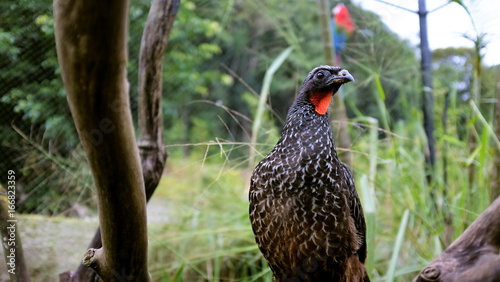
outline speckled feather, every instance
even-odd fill
[[[299,94],[289,111],[282,135],[276,146],[257,166],[252,174],[249,197],[250,201],[250,218],[257,244],[270,266],[274,274],[275,281],[369,281],[363,264],[366,258],[365,221],[362,209],[351,173],[347,167],[338,159],[330,125],[328,113],[321,115],[315,111],[315,107],[310,101],[310,96],[323,89],[321,83],[315,82],[314,75],[320,70],[327,71],[336,76],[341,69],[327,66],[320,66],[309,73]],[[332,87],[335,94],[341,83]]]

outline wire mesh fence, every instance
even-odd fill
[[[4,171],[12,169],[19,175],[18,188],[19,211],[57,215],[61,214],[68,215],[83,213],[86,206],[92,205],[92,182],[67,103],[64,89],[58,66],[54,36],[54,24],[52,14],[52,1],[5,0],[0,2],[0,128],[1,132],[0,149],[0,165]],[[137,100],[137,69],[142,31],[149,8],[149,1],[133,1],[129,16],[129,66],[128,78],[130,85],[131,109],[136,122]],[[498,21],[493,12],[479,7],[479,1],[464,1],[474,19],[479,32],[483,31],[485,23]],[[198,20],[193,25],[189,31],[192,40],[198,35],[202,26],[218,26]],[[375,105],[365,96],[357,102],[367,102],[357,106],[367,108]],[[394,97],[404,97],[400,88],[394,88]],[[204,118],[199,118],[189,123],[201,122],[201,127],[206,127]],[[353,50],[364,50],[358,43],[352,42]],[[401,109],[399,105],[390,110],[406,113],[410,112]],[[238,107],[236,103],[243,104],[232,96],[233,109]],[[215,75],[207,76],[202,80],[215,81]],[[185,43],[176,47],[187,53]],[[390,67],[388,71],[401,72],[399,68]],[[203,93],[209,91],[197,85],[199,91]],[[194,76],[184,75],[182,79],[193,79]],[[193,100],[207,97],[193,95]],[[189,119],[189,114],[180,117],[185,120]],[[390,86],[386,85],[386,93],[390,92]],[[193,89],[182,89],[184,94]],[[5,179],[0,177],[0,183],[5,184]],[[357,60],[363,54],[355,53]],[[203,104],[193,112],[206,107]],[[219,42],[222,46],[223,37],[219,37]],[[213,70],[219,66],[210,65]],[[179,131],[186,131],[181,125]],[[404,73],[414,73],[405,69]],[[229,92],[225,88],[222,95]],[[53,202],[54,196],[60,200]],[[199,58],[193,55],[193,61]],[[196,76],[203,77],[197,73],[193,72]],[[387,104],[391,103],[389,96]],[[182,17],[187,21],[188,16]],[[409,104],[416,101],[410,100]]]
[[[92,179],[71,117],[57,60],[54,32],[54,23],[52,13],[52,1],[7,1],[0,2],[0,127],[1,133],[0,166],[5,173],[9,170],[14,170],[17,176],[16,191],[18,212],[39,213],[50,215],[83,215],[89,207],[93,207],[92,192],[93,188]],[[147,15],[147,4],[140,5],[130,17],[131,26],[135,28],[130,30],[129,45],[130,63],[132,69],[137,63],[143,24]],[[137,72],[129,72],[129,81],[131,85],[131,107],[135,116],[137,106],[136,98]],[[4,186],[8,178],[0,180]]]

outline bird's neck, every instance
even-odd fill
[[[331,127],[330,125],[328,107],[331,99],[324,99],[325,101],[320,101],[309,98],[307,98],[301,93],[295,100],[289,110],[287,115],[286,124],[293,127],[298,126],[302,126],[306,128],[316,123],[320,122],[323,126],[327,127],[331,133]],[[321,108],[322,108],[321,112],[318,112],[317,108],[319,103],[322,103]],[[328,100],[327,104],[326,100]],[[317,102],[316,104],[313,102]]]
[[[335,158],[337,157],[336,150],[329,118],[329,113],[325,111],[325,114],[319,114],[315,109],[316,106],[304,99],[296,99],[289,111],[286,122],[282,133],[282,137],[278,143],[284,143],[281,145],[290,146],[295,146],[298,144],[307,144],[309,138],[317,139],[321,139],[319,144],[327,145],[330,147],[331,151]],[[305,142],[297,142],[299,141],[307,141]]]

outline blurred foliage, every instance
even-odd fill
[[[48,1],[36,2],[24,1],[1,1],[0,6],[0,123],[3,138],[0,142],[2,147],[0,163],[3,168],[15,170],[18,176],[17,183],[17,211],[22,212],[33,212],[51,214],[75,214],[75,210],[71,211],[81,195],[85,195],[84,199],[89,199],[90,191],[85,192],[79,180],[70,177],[64,170],[69,168],[76,173],[79,169],[79,165],[71,161],[72,154],[79,142],[71,118],[58,68],[55,46],[52,12],[52,4]],[[67,165],[61,167],[53,158],[66,159]]]
[[[181,276],[185,281],[226,279],[270,280],[270,272],[254,244],[247,217],[247,205],[243,190],[249,177],[247,172],[250,131],[264,74],[272,62],[285,49],[293,45],[293,51],[273,77],[268,105],[257,142],[260,155],[265,155],[277,141],[288,108],[308,71],[324,62],[317,18],[317,7],[315,1],[235,0],[214,1],[192,0],[182,2],[169,40],[163,67],[163,102],[165,137],[170,155],[166,178],[162,179],[158,197],[166,198],[172,208],[168,226],[160,225],[152,233],[155,237],[150,261],[154,279],[166,281]],[[341,57],[341,65],[354,75],[357,83],[348,85],[342,92],[349,116],[356,177],[366,173],[370,161],[366,154],[372,144],[363,121],[368,117],[376,118],[383,129],[379,131],[376,173],[374,178],[376,213],[374,280],[383,280],[387,270],[398,225],[406,208],[410,211],[408,227],[396,273],[396,279],[407,280],[446,245],[444,215],[451,213],[453,237],[459,236],[489,202],[486,190],[493,151],[489,138],[478,138],[478,149],[471,152],[468,147],[468,132],[481,135],[481,126],[473,126],[475,120],[467,101],[473,90],[474,63],[479,61],[473,48],[453,48],[434,50],[433,57],[436,142],[438,155],[435,182],[438,212],[430,204],[430,186],[425,183],[424,153],[426,143],[421,123],[421,93],[418,50],[392,32],[374,13],[365,11],[348,0],[343,2],[349,10],[356,29]],[[69,112],[56,58],[51,1],[4,0],[0,4],[0,166],[5,169],[14,169],[18,175],[18,211],[54,215],[86,216],[93,213],[95,206],[92,179]],[[127,66],[132,114],[137,121],[138,64],[142,31],[148,14],[150,1],[131,1],[129,29],[129,62]],[[492,122],[499,66],[480,66],[480,108],[487,121]],[[469,191],[467,170],[470,166],[477,166],[482,181],[474,191]],[[340,1],[330,1],[331,8]]]
[[[182,1],[169,41],[163,74],[165,138],[169,144],[196,144],[223,140],[247,142],[256,101],[255,90],[260,88],[264,74],[273,59],[286,48],[292,45],[295,49],[276,74],[271,85],[270,110],[258,142],[272,144],[281,127],[287,110],[299,88],[306,73],[313,67],[322,63],[322,51],[316,19],[317,6],[310,2],[289,3],[275,0],[244,1],[240,0],[216,1]],[[33,2],[23,1],[3,1],[0,5],[0,78],[0,101],[3,156],[1,166],[23,171],[26,181],[20,180],[21,197],[28,197],[25,212],[39,211],[28,206],[40,206],[41,197],[32,191],[37,190],[42,195],[48,190],[58,191],[46,177],[38,181],[33,179],[40,170],[45,172],[60,170],[62,174],[80,167],[50,166],[51,161],[33,163],[30,154],[46,157],[44,153],[30,143],[37,143],[52,156],[66,158],[79,153],[78,140],[69,112],[56,58],[51,1]],[[419,67],[414,48],[408,42],[400,40],[374,13],[365,11],[346,0],[356,29],[341,57],[342,65],[355,75],[357,83],[347,87],[343,93],[350,118],[369,116],[385,121],[390,131],[398,121],[406,122],[419,116],[420,93],[419,82]],[[440,116],[445,94],[454,89],[458,98],[453,100],[465,112],[468,105],[461,100],[470,94],[474,55],[471,49],[460,48],[434,51],[436,119]],[[149,1],[132,1],[130,9],[128,77],[132,112],[136,121],[137,105],[137,71],[142,32],[149,8]],[[496,76],[495,68],[484,68],[482,75],[482,91],[488,118],[492,118],[490,99],[494,97]],[[209,151],[202,147],[185,146],[182,155],[187,156],[204,154]],[[230,157],[243,158],[247,152],[238,150]],[[23,138],[13,130],[13,124],[28,137]],[[66,201],[62,210],[73,207],[72,201]],[[457,126],[459,131],[464,119],[459,119]]]
[[[346,5],[351,13],[356,30],[343,55],[342,60],[349,71],[355,74],[357,85],[353,93],[347,93],[346,99],[349,112],[358,116],[370,116],[382,121],[385,114],[390,118],[389,122],[403,120],[408,120],[412,118],[412,110],[417,109],[420,104],[420,75],[419,71],[420,67],[415,55],[416,51],[407,41],[403,41],[379,20],[378,16],[371,12],[364,11],[354,5]],[[377,88],[377,77],[385,94],[383,96]],[[380,104],[384,105],[388,112],[382,112]]]
[[[51,6],[46,3],[23,1],[3,1],[0,5],[1,16],[0,29],[0,58],[2,72],[0,74],[0,91],[2,112],[10,109],[24,120],[37,127],[44,129],[45,137],[54,140],[61,136],[67,141],[66,148],[74,147],[77,142],[74,129],[67,121],[69,111],[59,73],[55,47],[53,23]],[[12,117],[4,113],[1,118],[7,119]]]

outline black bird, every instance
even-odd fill
[[[328,108],[332,97],[343,84],[354,80],[347,70],[336,67],[323,65],[315,68],[308,74],[297,97],[289,110],[281,137],[272,151],[257,165],[252,174],[249,194],[250,206],[249,211],[252,228],[258,245],[273,272],[275,281],[369,281],[364,264],[366,257],[366,226],[363,211],[355,186],[353,177],[347,166],[338,159],[329,119]]]

